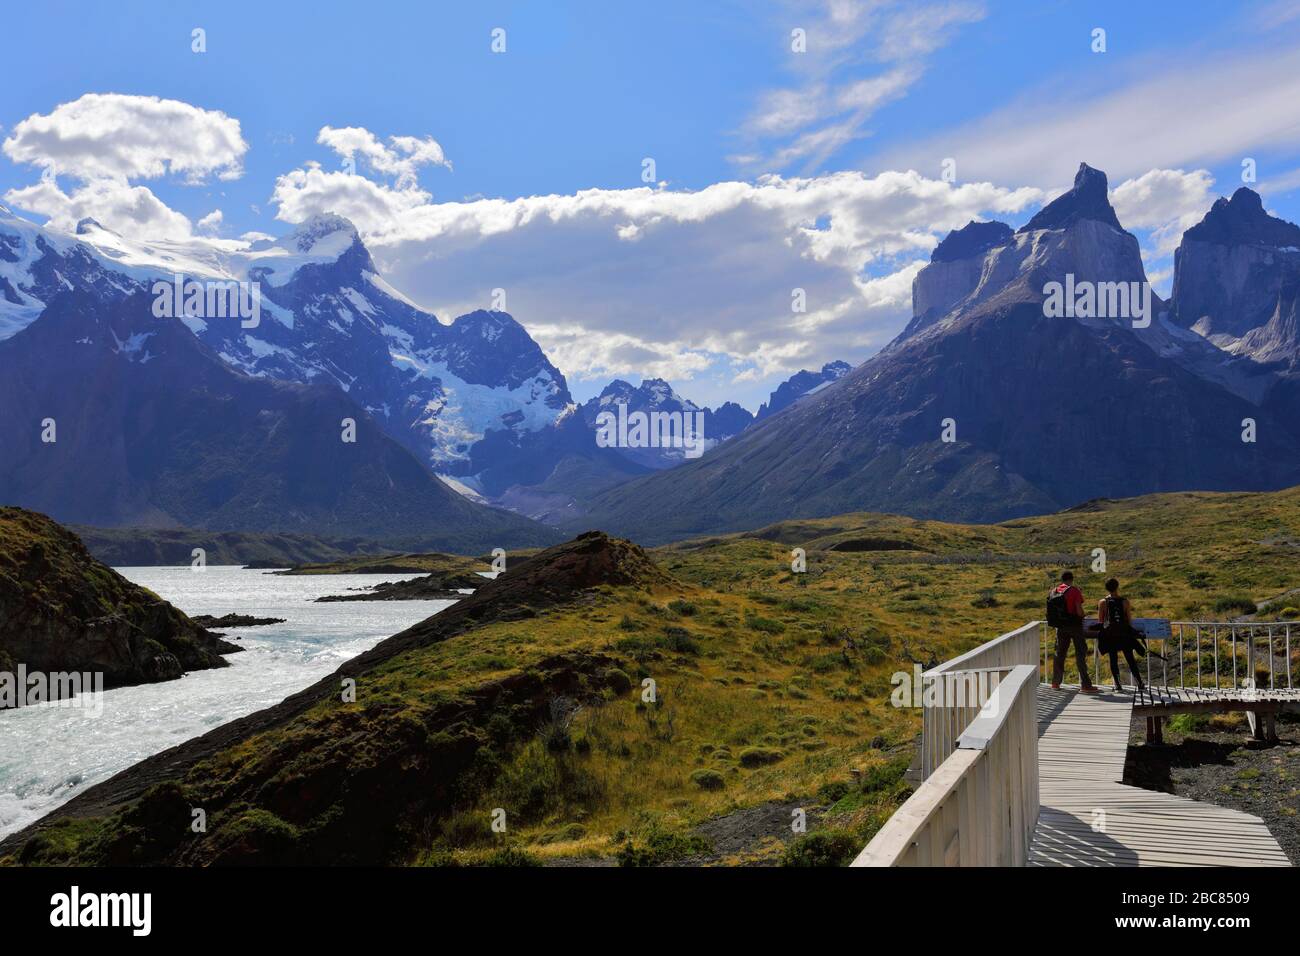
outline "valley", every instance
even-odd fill
[[[1300,488],[1271,493],[1182,493],[1088,503],[1068,511],[989,525],[967,525],[865,513],[783,522],[751,532],[689,540],[647,551],[601,534],[587,535],[508,565],[506,575],[347,662],[282,703],[211,731],[76,797],[35,829],[8,836],[0,849],[13,862],[351,862],[462,865],[504,862],[662,864],[690,860],[720,863],[840,862],[860,849],[911,789],[903,774],[913,758],[919,713],[890,705],[895,673],[948,658],[1041,613],[1046,588],[1062,567],[1072,567],[1088,599],[1097,597],[1103,577],[1117,574],[1140,615],[1211,620],[1246,614],[1294,588],[1300,537]],[[210,832],[193,840],[170,829],[191,805],[207,808]],[[808,834],[789,831],[794,809],[806,812]],[[357,682],[354,704],[338,696],[343,677]],[[806,550],[806,573],[791,572],[791,551]],[[1268,618],[1300,617],[1300,610],[1283,602]],[[1106,550],[1106,573],[1091,571],[1097,547]],[[505,811],[505,831],[492,829],[495,811]],[[738,842],[726,835],[734,825],[749,835]]]

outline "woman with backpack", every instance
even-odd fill
[[[1141,634],[1132,624],[1132,612],[1130,602],[1119,594],[1119,581],[1113,577],[1104,583],[1108,595],[1098,603],[1098,620],[1100,624],[1098,647],[1101,652],[1108,655],[1110,668],[1117,692],[1123,691],[1117,655],[1122,652],[1136,682],[1138,693],[1144,691],[1144,684],[1133,651],[1146,652],[1141,641]]]

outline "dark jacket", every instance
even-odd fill
[[[1141,642],[1141,633],[1133,626],[1124,605],[1125,598],[1117,596],[1109,596],[1105,599],[1106,613],[1101,623],[1101,628],[1098,638],[1098,648],[1101,653],[1119,652],[1125,650],[1146,652]]]

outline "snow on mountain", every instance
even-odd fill
[[[842,361],[835,361],[824,365],[820,371],[801,370],[783,382],[771,392],[768,401],[760,406],[754,420],[761,420],[790,405],[802,397],[816,393],[849,372],[852,366]]]
[[[278,240],[241,241],[200,238],[145,243],[129,239],[86,219],[73,236],[28,223],[0,206],[0,340],[31,324],[57,292],[73,288],[110,300],[172,284],[198,282],[210,289],[234,282],[256,307],[251,315],[178,308],[178,319],[230,366],[251,375],[303,383],[333,382],[375,417],[384,429],[437,471],[469,476],[472,447],[493,432],[531,433],[554,423],[572,403],[564,378],[518,322],[503,312],[474,312],[445,325],[384,281],[353,224],[333,214],[315,215]]]
[[[702,426],[702,450],[707,451],[737,434],[753,422],[753,416],[739,405],[728,402],[715,411],[682,397],[663,379],[644,379],[637,388],[621,379],[612,382],[596,397],[585,403],[580,409],[583,419],[593,431],[597,428],[599,415],[604,411],[619,416],[619,406],[626,406],[626,414],[639,413],[645,414],[664,413],[682,415],[685,427]],[[644,466],[657,469],[672,467],[690,458],[685,447],[619,447],[617,451],[630,460]]]

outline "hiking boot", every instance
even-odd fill
[[[1097,687],[1089,685],[1091,686],[1082,687],[1080,692],[1086,694],[1094,695],[1102,693]]]
[[[1058,691],[1061,689],[1061,685],[1058,683],[1054,683],[1050,685],[1052,690]]]

